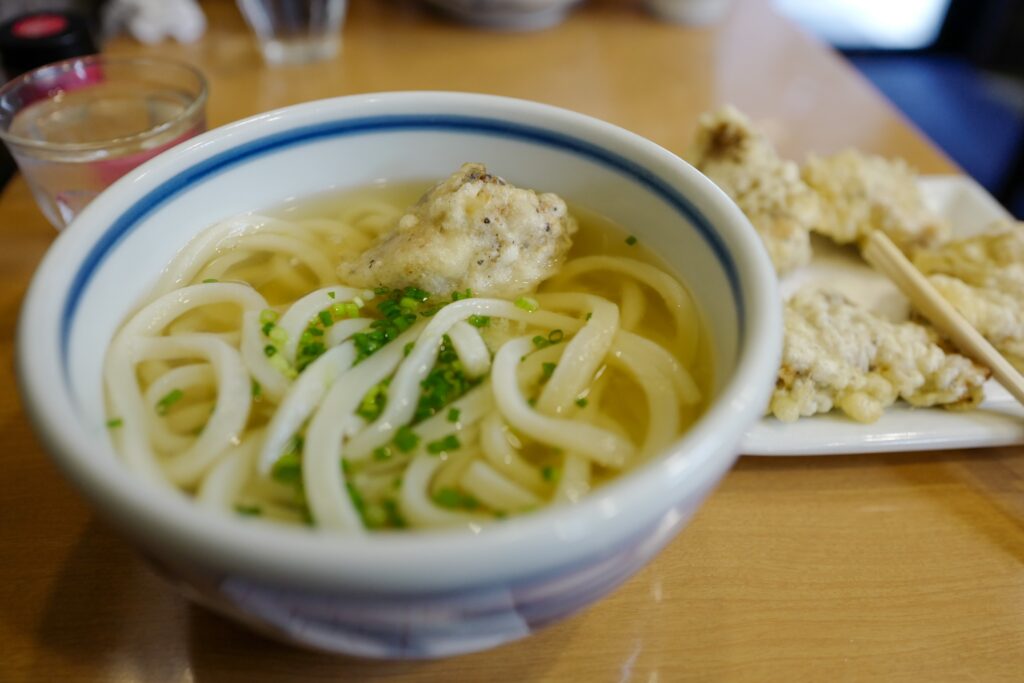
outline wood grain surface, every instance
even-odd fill
[[[525,640],[480,654],[430,663],[372,663],[309,653],[269,642],[188,603],[146,568],[127,545],[109,531],[58,474],[29,428],[16,391],[13,366],[15,318],[29,278],[55,234],[39,213],[24,182],[17,177],[0,196],[0,437],[3,444],[0,489],[0,681],[248,682],[253,681],[636,681],[1013,680],[1024,679],[1024,451],[1015,449],[790,459],[742,459],[690,525],[654,562],[594,608]],[[211,29],[198,44],[143,47],[121,39],[108,46],[110,52],[171,54],[198,64],[211,80],[211,127],[272,108],[326,96],[396,89],[444,89],[499,93],[557,104],[620,124],[677,152],[683,151],[700,111],[730,101],[764,123],[787,155],[834,151],[846,146],[905,157],[924,172],[947,172],[953,167],[840,58],[773,14],[766,0],[739,0],[725,24],[713,29],[691,29],[655,22],[635,2],[587,1],[559,28],[525,35],[482,32],[447,21],[410,0],[353,0],[345,28],[343,52],[335,61],[303,67],[267,69],[231,2],[206,2]]]

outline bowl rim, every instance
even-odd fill
[[[734,462],[741,429],[763,413],[781,353],[781,306],[773,267],[752,226],[734,203],[708,179],[673,153],[627,130],[576,112],[526,100],[466,93],[409,91],[346,96],[304,103],[263,113],[214,129],[150,160],[108,188],[56,240],[37,269],[24,300],[17,330],[17,377],[27,411],[50,456],[105,514],[150,545],[155,539],[169,555],[228,574],[313,588],[403,591],[442,591],[540,575],[620,548],[638,533],[664,520],[682,499],[706,495]],[[667,176],[696,202],[711,224],[730,233],[743,304],[738,314],[745,331],[732,377],[718,388],[718,397],[696,424],[662,454],[572,506],[554,507],[475,530],[445,530],[323,539],[324,532],[286,528],[259,521],[209,514],[175,490],[155,488],[88,445],[85,421],[67,419],[77,411],[57,367],[62,363],[57,341],[35,331],[58,326],[54,291],[70,297],[69,267],[79,264],[117,216],[133,204],[139,190],[176,175],[215,154],[309,121],[356,117],[379,112],[473,113],[500,121],[527,123],[561,131],[631,158],[660,177]]]

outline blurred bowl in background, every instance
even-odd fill
[[[527,31],[545,29],[556,25],[563,21],[573,5],[577,4],[582,0],[426,0],[431,4],[441,9],[456,18],[470,24],[493,29],[517,31]]]
[[[645,0],[646,7],[657,17],[665,21],[696,26],[705,26],[717,23],[724,19],[733,4],[733,0]]]

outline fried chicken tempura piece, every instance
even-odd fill
[[[695,138],[686,156],[687,160],[706,175],[730,196],[744,212],[760,235],[778,272],[783,273],[808,263],[811,256],[809,232],[819,219],[818,199],[801,179],[797,165],[780,158],[767,138],[753,127],[747,118],[734,108],[728,106],[701,117]]]
[[[802,178],[820,198],[821,219],[813,230],[841,244],[861,242],[872,229],[881,229],[903,250],[909,252],[941,242],[949,236],[949,226],[926,206],[918,187],[916,174],[904,161],[863,154],[854,150],[847,150],[829,157],[810,156],[802,169]]]
[[[432,293],[447,293],[469,289],[478,296],[514,297],[535,289],[540,282],[556,273],[570,248],[578,223],[569,213],[564,201],[556,195],[515,187],[477,163],[467,163],[448,178],[432,188],[400,218],[394,230],[381,236],[375,244],[355,258],[340,264],[338,271],[343,282],[364,287],[387,286],[393,288],[415,286]]]
[[[929,276],[929,280],[942,296],[954,306],[968,322],[1020,371],[1024,373],[1024,302],[1019,295],[999,289],[973,286],[955,277],[939,274]]]
[[[965,357],[943,349],[934,330],[912,322],[893,323],[876,316],[833,291],[812,289],[799,291],[786,305],[783,361],[768,411],[785,422],[838,408],[855,420],[868,423],[876,420],[899,398],[915,406],[943,405],[948,408],[967,408],[979,404],[983,398],[982,386],[989,374],[988,370]]]
[[[936,248],[918,251],[914,256],[914,265],[925,274],[942,274],[955,277],[973,286],[994,289],[1024,297],[1024,223],[1001,222],[992,226],[986,232],[973,236],[949,241]]]
[[[925,274],[940,293],[998,350],[1019,370],[1024,371],[1024,223],[1006,223],[997,225],[990,231],[970,237],[951,241],[939,247],[916,253],[914,265]]]

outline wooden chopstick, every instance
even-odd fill
[[[919,311],[943,333],[950,338],[960,351],[991,369],[993,375],[1000,384],[1024,405],[1024,377],[946,300],[885,234],[875,229],[869,235],[863,250],[864,257],[873,267],[891,280],[908,298],[914,307]]]

